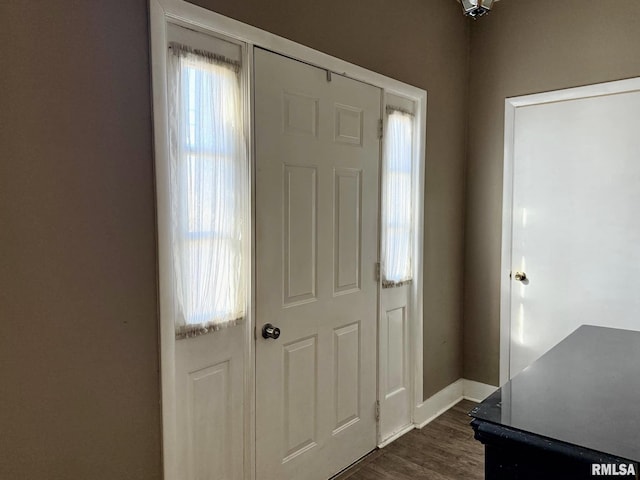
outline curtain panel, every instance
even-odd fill
[[[176,339],[200,335],[239,323],[245,318],[248,277],[247,264],[249,225],[248,205],[249,193],[246,142],[244,132],[241,85],[239,76],[240,64],[219,55],[172,43],[169,48],[168,69],[171,224],[174,287],[177,301]]]
[[[382,232],[381,245],[382,255],[381,268],[383,289],[411,283],[413,277],[412,266],[412,259],[414,228],[413,183],[413,150],[414,118],[412,114],[401,109],[387,107],[387,129],[385,135],[383,158],[382,185]]]

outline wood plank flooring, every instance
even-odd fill
[[[422,429],[411,431],[384,448],[373,452],[356,464],[340,474],[334,480],[478,480],[484,479],[484,449],[482,444],[473,438],[473,431],[469,424],[471,419],[466,415],[476,404],[467,400],[463,400]]]

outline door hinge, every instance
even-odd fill
[[[375,265],[375,274],[376,282],[379,282],[380,280],[381,270],[381,266],[380,262],[376,262]]]
[[[380,419],[380,402],[381,401],[377,400],[375,406],[375,417],[376,421],[379,421]]]
[[[378,126],[378,138],[381,139],[383,138],[383,134],[384,128],[383,123],[383,119],[379,119]]]

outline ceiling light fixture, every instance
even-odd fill
[[[460,0],[465,15],[473,18],[477,18],[489,13],[493,4],[495,0]]]

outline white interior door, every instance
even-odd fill
[[[544,95],[537,95],[535,102],[515,108],[513,146],[513,181],[510,330],[510,377],[515,375],[582,324],[588,324],[640,330],[640,290],[640,227],[640,137],[637,130],[640,107],[640,94],[637,81],[633,91],[593,96],[594,86],[577,89],[550,103]],[[516,272],[525,272],[526,279],[516,279]],[[613,88],[602,84],[604,93]]]
[[[375,271],[378,247],[378,197],[380,89],[335,74],[329,79],[325,71],[258,48],[255,49],[256,227],[256,305],[257,327],[256,354],[256,475],[260,480],[307,479],[325,480],[376,447],[376,341],[377,285]],[[263,339],[259,329],[269,322],[281,331],[278,339]]]

